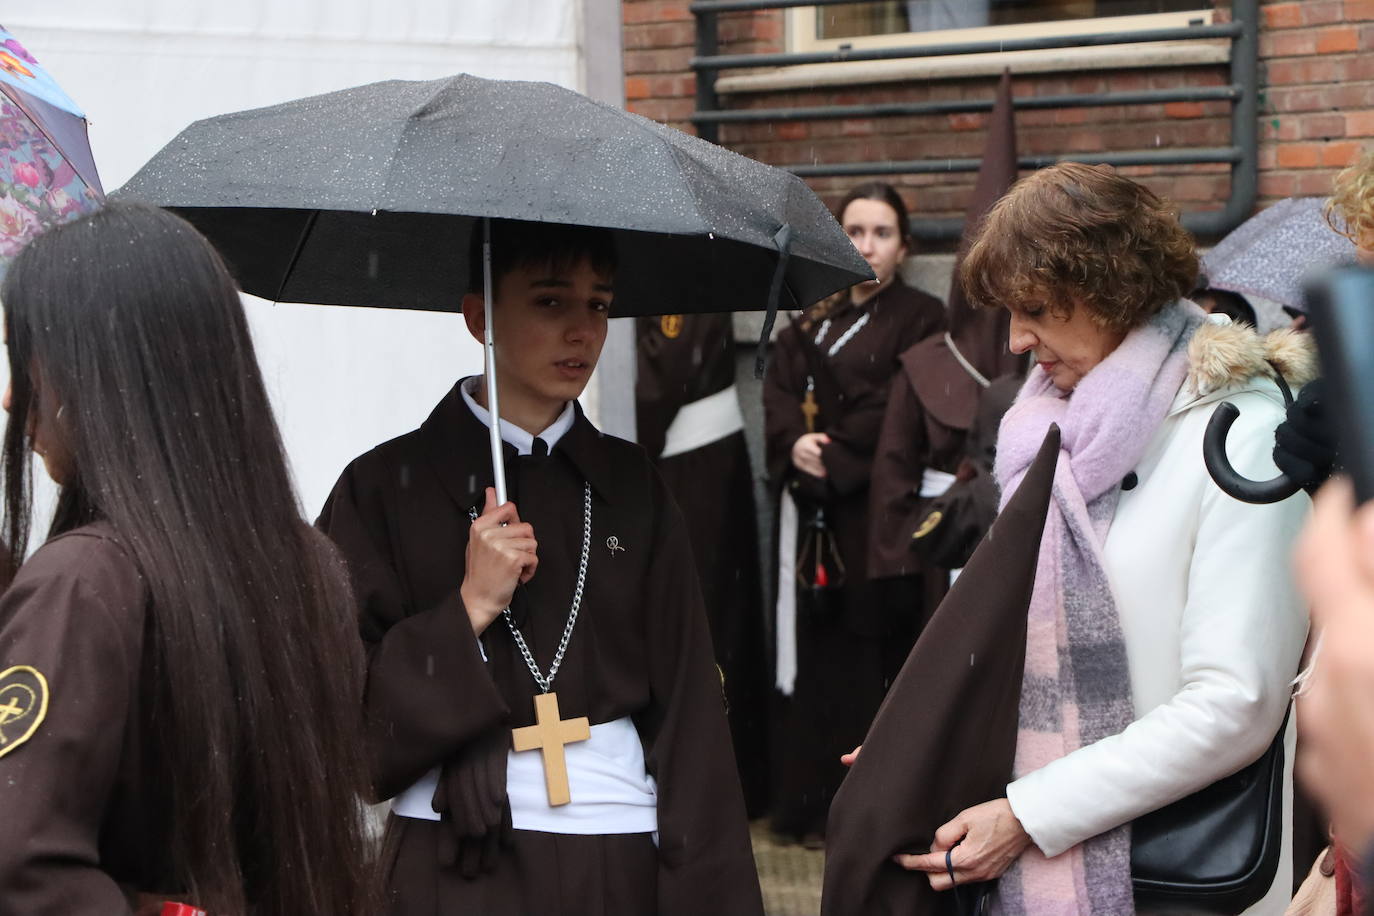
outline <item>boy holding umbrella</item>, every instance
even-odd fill
[[[492,221],[493,321],[509,503],[496,505],[488,442],[488,388],[479,378],[460,380],[419,429],[364,454],[346,468],[319,521],[349,560],[369,654],[367,704],[377,795],[394,799],[387,846],[389,913],[568,913],[757,914],[762,906],[696,572],[680,515],[641,449],[597,432],[575,404],[599,357],[614,291],[616,252],[610,232],[569,226]],[[486,330],[479,273],[462,307],[469,328],[480,340]]]

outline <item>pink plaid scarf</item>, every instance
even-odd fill
[[[995,471],[1005,501],[1022,480],[1051,423],[1060,425],[1062,444],[1030,607],[1014,773],[1017,778],[1124,729],[1134,718],[1126,651],[1117,610],[1103,565],[1102,548],[1116,508],[1123,479],[1139,462],[1187,376],[1187,342],[1205,317],[1196,305],[1180,300],[1131,333],[1066,396],[1036,366],[1000,427]],[[1009,916],[1121,916],[1134,913],[1130,868],[1130,825],[1122,825],[1048,860],[1033,844],[1000,880],[998,911]]]

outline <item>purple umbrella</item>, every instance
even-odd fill
[[[98,208],[104,197],[88,142],[85,115],[18,41],[0,25],[0,278],[11,260],[30,239],[47,228]]]
[[[1353,243],[1333,230],[1322,215],[1323,198],[1285,198],[1257,214],[1220,241],[1202,260],[1210,288],[1265,298],[1295,311],[1303,311],[1303,282],[1310,272],[1354,261],[1355,251]]]

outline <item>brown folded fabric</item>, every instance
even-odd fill
[[[889,691],[865,739],[862,752],[835,797],[829,813],[822,916],[958,914],[954,894],[933,892],[924,873],[905,871],[890,860],[898,852],[928,852],[936,830],[965,808],[1003,796],[1012,771],[1025,647],[1027,613],[1059,448],[1059,430],[1052,427],[1027,475],[928,624]]]

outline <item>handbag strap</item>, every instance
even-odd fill
[[[958,911],[964,916],[986,916],[988,910],[989,884],[985,882],[962,887],[957,882],[952,861],[953,846],[946,852],[945,861],[946,869],[950,879]]]

